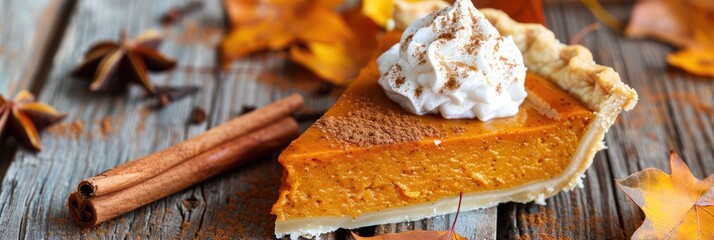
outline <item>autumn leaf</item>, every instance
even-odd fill
[[[452,0],[363,0],[362,11],[364,15],[370,18],[381,27],[390,30],[404,30],[412,21],[449,6],[455,1]],[[474,5],[478,8],[494,8],[499,9],[507,13],[512,18],[520,22],[535,23],[544,24],[544,16],[541,1],[531,0],[506,1],[500,0],[473,0]]]
[[[355,77],[363,66],[369,61],[373,51],[377,46],[377,27],[367,17],[356,11],[346,11],[342,17],[350,31],[347,33],[355,35],[346,37],[344,41],[337,41],[333,42],[325,41],[306,41],[304,45],[295,45],[290,48],[290,56],[292,60],[310,69],[317,75],[326,79],[331,79],[333,83],[342,84],[346,83],[348,79]],[[355,36],[370,36],[364,39]]]
[[[667,57],[667,62],[671,65],[685,70],[696,75],[714,77],[714,48],[699,48],[693,47],[691,48],[686,48],[670,54]]]
[[[505,12],[513,19],[519,22],[528,23],[534,23],[545,24],[543,6],[539,0],[521,0],[515,1],[493,0],[471,0],[476,8],[494,8],[499,9]]]
[[[646,217],[642,225],[633,235],[631,239],[714,239],[714,189],[714,174],[701,181],[693,176],[686,164],[672,150],[670,154],[671,176],[658,169],[648,168],[636,173],[622,180],[617,180],[617,184],[643,211]]]
[[[668,63],[691,73],[704,76],[714,77],[711,60],[714,55],[714,31],[710,30],[714,22],[714,1],[708,0],[650,0],[638,2],[633,9],[629,23],[625,31],[626,36],[632,38],[644,38],[648,37],[656,39],[680,48],[677,52],[670,54],[667,58]]]
[[[393,15],[393,11],[394,5],[393,1],[389,0],[364,0],[363,2],[362,11],[364,15],[370,18],[378,25],[383,28],[385,28],[389,19],[391,19]]]
[[[454,229],[460,210],[461,202],[463,197],[463,193],[459,193],[459,199],[456,214],[452,225],[449,231],[431,231],[417,230],[405,232],[397,233],[392,233],[384,234],[372,237],[361,237],[353,232],[352,235],[355,240],[460,240],[465,238],[455,233]]]
[[[377,27],[358,12],[349,9],[341,13],[334,11],[343,1],[341,0],[225,0],[226,11],[231,22],[231,31],[224,39],[221,45],[221,58],[224,64],[256,52],[268,50],[289,50],[291,60],[307,68],[323,79],[338,84],[345,84],[356,75],[369,58],[376,45]]]
[[[449,2],[442,0],[363,0],[362,13],[373,20],[376,24],[385,29],[391,30],[393,26],[389,26],[390,24],[396,24],[396,29],[404,30],[413,20],[423,17],[431,13],[451,5]]]

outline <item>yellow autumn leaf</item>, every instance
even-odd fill
[[[292,46],[290,50],[290,57],[293,61],[306,67],[322,78],[330,81],[339,85],[346,84],[351,79],[358,75],[361,68],[370,60],[373,53],[377,46],[377,41],[376,37],[377,31],[376,26],[368,19],[364,16],[354,11],[347,11],[343,16],[345,23],[351,31],[349,36],[345,36],[343,41],[318,41],[316,38],[305,42],[304,46],[297,45]],[[356,36],[369,36],[368,38],[362,39]]]
[[[351,79],[356,76],[360,69],[367,61],[376,46],[377,26],[358,12],[348,9],[339,13],[335,11],[343,0],[224,0],[232,29],[226,36],[221,44],[221,59],[225,65],[234,60],[263,50],[289,50],[291,60],[307,68],[323,79],[338,84],[346,84]]]
[[[646,217],[643,223],[633,235],[631,239],[714,239],[714,174],[701,181],[693,176],[686,164],[672,151],[670,154],[671,176],[658,169],[648,168],[636,173],[622,180],[617,180],[617,185],[642,209]]]
[[[388,20],[392,18],[393,14],[394,4],[392,0],[363,0],[362,12],[366,16],[370,18],[378,25],[383,28],[386,26]]]
[[[450,5],[451,4],[443,0],[363,0],[362,13],[373,20],[378,25],[383,28],[387,28],[388,22],[395,17],[395,11],[401,11],[398,16],[412,20],[423,17],[430,13]]]

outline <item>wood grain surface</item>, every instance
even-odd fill
[[[21,89],[33,89],[41,101],[50,103],[69,115],[68,119],[42,134],[43,152],[34,154],[7,144],[0,146],[0,176],[5,173],[0,190],[0,239],[91,239],[162,238],[263,239],[272,238],[273,217],[267,213],[276,199],[282,170],[276,159],[278,151],[257,161],[156,202],[96,227],[83,230],[72,223],[65,206],[66,198],[80,180],[125,162],[172,145],[240,114],[245,107],[260,106],[294,92],[301,92],[306,98],[306,113],[319,113],[328,108],[343,89],[334,89],[331,94],[319,94],[320,82],[309,72],[287,61],[285,52],[260,53],[238,61],[225,70],[215,69],[215,47],[221,37],[224,21],[220,1],[206,1],[202,11],[168,27],[161,26],[158,19],[167,9],[188,1],[150,1],[130,0],[92,1],[0,0],[0,14],[10,17],[8,21],[0,21],[0,93],[7,96]],[[628,40],[607,28],[586,35],[581,44],[591,49],[597,62],[611,66],[639,93],[640,102],[633,112],[624,113],[606,136],[607,149],[597,154],[592,167],[587,171],[583,189],[561,193],[548,200],[547,206],[507,203],[494,208],[461,213],[456,231],[471,239],[518,238],[624,239],[629,237],[643,220],[642,212],[615,186],[614,181],[646,167],[668,168],[667,154],[670,148],[676,150],[700,178],[714,172],[714,81],[693,76],[667,66],[664,60],[671,47],[649,40]],[[93,94],[86,91],[87,82],[67,76],[90,45],[100,39],[117,39],[121,29],[126,29],[131,37],[148,28],[162,29],[168,36],[161,49],[165,54],[179,59],[179,67],[174,71],[150,76],[160,85],[200,84],[201,90],[197,95],[174,103],[163,109],[154,109],[152,101],[146,99],[138,86],[120,94]],[[579,30],[597,20],[576,1],[548,0],[544,2],[548,26],[555,31],[558,38],[566,42]],[[355,229],[361,236],[418,229],[447,229],[453,219],[453,214],[418,221]],[[627,19],[633,1],[604,1],[606,8],[621,19]],[[210,113],[207,121],[198,125],[188,124],[189,113],[196,107],[202,107]],[[317,239],[351,239],[347,230],[340,230]],[[306,129],[315,118],[301,120],[301,128]]]
[[[38,92],[35,82],[43,82],[42,78],[46,77],[51,57],[58,44],[52,40],[57,38],[66,22],[62,20],[69,14],[73,2],[65,1],[35,0],[31,1],[19,0],[0,0],[0,15],[3,19],[0,23],[0,96],[12,97],[16,92],[22,89],[28,89],[34,93]],[[13,142],[8,141],[0,143],[0,178],[3,177],[16,151],[17,145]]]

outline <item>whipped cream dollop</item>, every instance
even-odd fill
[[[378,82],[391,100],[396,102],[409,112],[420,115],[437,113],[448,119],[467,118],[476,118],[485,121],[495,118],[513,116],[517,114],[519,105],[523,102],[527,94],[524,87],[526,70],[521,53],[510,36],[506,37],[501,36],[495,27],[473,5],[470,0],[457,0],[453,5],[414,21],[404,32],[400,42],[381,55],[377,60],[381,76]]]

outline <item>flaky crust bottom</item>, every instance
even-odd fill
[[[512,201],[524,203],[535,201],[539,203],[563,190],[568,191],[578,186],[582,186],[582,177],[591,164],[595,154],[605,147],[603,141],[605,134],[622,111],[632,109],[638,101],[637,93],[622,82],[618,74],[611,68],[596,64],[589,50],[579,45],[565,45],[556,39],[554,33],[540,24],[524,24],[516,22],[503,12],[495,9],[479,9],[503,35],[511,35],[523,54],[525,65],[531,71],[555,83],[582,102],[595,113],[595,118],[582,140],[567,169],[559,176],[553,179],[534,182],[514,188],[493,191],[463,194],[462,211],[466,211],[495,206],[500,203]],[[276,222],[276,236],[281,237],[287,235],[296,240],[299,236],[315,236],[342,228],[350,229],[374,225],[417,220],[456,212],[458,194],[453,196],[432,202],[409,206],[389,209],[363,214],[356,218],[331,216],[292,219]]]

